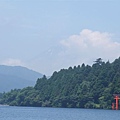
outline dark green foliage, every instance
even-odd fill
[[[115,60],[113,63],[106,62],[103,62],[101,58],[98,58],[92,66],[86,65],[84,64],[72,67],[70,67],[67,69],[63,69],[58,72],[54,72],[52,76],[51,76],[48,80],[44,74],[43,78],[38,79],[34,87],[29,87],[19,90],[11,90],[10,92],[6,93],[0,94],[0,104],[6,104],[20,106],[35,106],[56,107],[69,107],[90,108],[97,108],[110,109],[111,107],[111,103],[114,102],[113,95],[114,94],[120,94],[120,58]]]

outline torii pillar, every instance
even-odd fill
[[[112,110],[116,109],[115,108],[115,104],[113,102],[112,104]]]
[[[114,100],[115,98],[116,103],[115,101],[116,105],[115,109],[116,108],[117,111],[119,107],[119,98],[120,100],[119,95],[115,95]]]

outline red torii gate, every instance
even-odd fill
[[[114,111],[114,109],[118,110],[119,108],[119,104],[120,94],[113,94],[115,101],[115,103],[112,103],[112,108]],[[116,106],[115,107],[115,105],[116,105]]]

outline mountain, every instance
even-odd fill
[[[10,66],[0,65],[0,92],[6,91],[10,91],[12,89],[18,88],[16,89],[23,88],[28,86],[32,86],[35,85],[37,79],[42,77],[43,76],[42,74],[29,69],[25,67],[17,66]]]
[[[107,109],[111,109],[111,104],[114,103],[115,105],[115,102],[113,94],[119,94],[120,96],[120,57],[111,63],[109,61],[105,62],[103,62],[101,58],[97,59],[92,66],[86,65],[83,63],[80,67],[80,65],[72,67],[70,67],[67,69],[62,69],[58,72],[54,72],[52,76],[48,79],[44,76],[43,77],[43,78],[38,79],[34,89],[39,91],[39,102],[31,104],[34,106],[37,104],[37,106],[41,106],[64,107],[93,108]],[[37,100],[38,96],[36,98],[32,101]],[[25,103],[25,98],[24,101]]]
[[[57,107],[65,107],[86,108],[92,108],[107,109],[111,109],[111,106],[113,102],[115,105],[115,102],[113,94],[119,94],[120,96],[120,57],[111,63],[109,61],[105,62],[103,62],[101,58],[97,59],[92,66],[86,65],[83,63],[80,67],[80,65],[72,67],[70,67],[67,69],[61,69],[61,70],[57,72],[55,71],[52,76],[48,78],[44,75],[43,77],[38,79],[34,87],[27,87],[20,90],[14,89],[16,90],[11,90],[10,92],[1,94],[0,100],[0,104],[5,104],[19,106],[28,106]]]

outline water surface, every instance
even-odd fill
[[[0,120],[112,120],[117,119],[115,120],[120,120],[120,110],[107,110],[91,109],[83,109],[67,108],[53,108],[31,107],[16,107],[4,106],[0,106]]]

